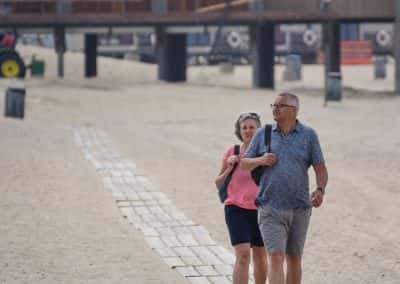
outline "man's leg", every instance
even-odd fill
[[[243,284],[248,283],[249,274],[250,254],[250,243],[243,243],[234,246],[235,253],[236,257],[233,274],[233,284]]]
[[[268,255],[268,276],[269,284],[284,284],[284,272],[283,267],[285,256],[287,241],[287,234],[289,230],[288,220],[289,215],[287,211],[278,211],[266,206],[267,207],[258,208],[258,221],[260,230]]]
[[[285,253],[281,252],[271,252],[273,253],[268,253],[268,263],[269,267],[268,272],[268,276],[269,284],[284,284],[284,278],[285,280],[283,266],[285,258]]]
[[[264,284],[266,283],[267,273],[267,259],[266,252],[264,247],[253,246],[252,248],[253,260],[254,270],[254,274],[255,284]]]
[[[311,212],[311,208],[305,209],[293,209],[293,216],[289,231],[287,247],[287,277],[286,284],[300,284],[302,275],[302,255],[310,220]]]
[[[287,266],[287,273],[286,284],[300,284],[301,282],[302,271],[301,256],[295,255],[291,255],[287,254],[286,256]]]

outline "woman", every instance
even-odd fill
[[[235,168],[227,190],[228,196],[224,203],[225,205],[225,219],[229,232],[232,246],[234,247],[236,258],[233,274],[233,283],[236,284],[248,283],[249,273],[250,255],[252,251],[254,270],[255,284],[265,284],[267,275],[267,262],[266,253],[258,226],[257,217],[257,211],[254,202],[259,190],[253,181],[249,171],[241,170],[239,166]],[[235,124],[235,134],[239,140],[243,142],[240,146],[240,152],[239,157],[233,155],[234,149],[233,145],[226,151],[223,157],[222,166],[220,173],[214,182],[219,189],[225,177],[231,172],[235,164],[239,162],[257,129],[261,126],[260,118],[258,114],[254,113],[244,113],[240,115]]]

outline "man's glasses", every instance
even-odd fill
[[[286,107],[296,108],[296,106],[285,104],[272,104],[270,105],[272,109],[276,108],[278,109]]]

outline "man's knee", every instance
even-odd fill
[[[267,262],[267,257],[266,252],[264,248],[264,247],[260,248],[253,248],[252,252],[253,254],[253,260],[254,266],[263,265],[261,266],[266,266]]]
[[[285,258],[285,254],[282,252],[273,252],[268,254],[269,266],[270,264],[271,269],[273,269],[273,270],[282,268],[284,263]]]
[[[293,254],[287,254],[286,257],[287,264],[288,266],[297,267],[301,267],[302,259],[301,255]]]

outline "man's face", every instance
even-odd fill
[[[296,109],[295,104],[291,103],[287,97],[283,96],[278,96],[275,100],[272,106],[273,116],[275,121],[280,122],[295,119],[296,117]]]

